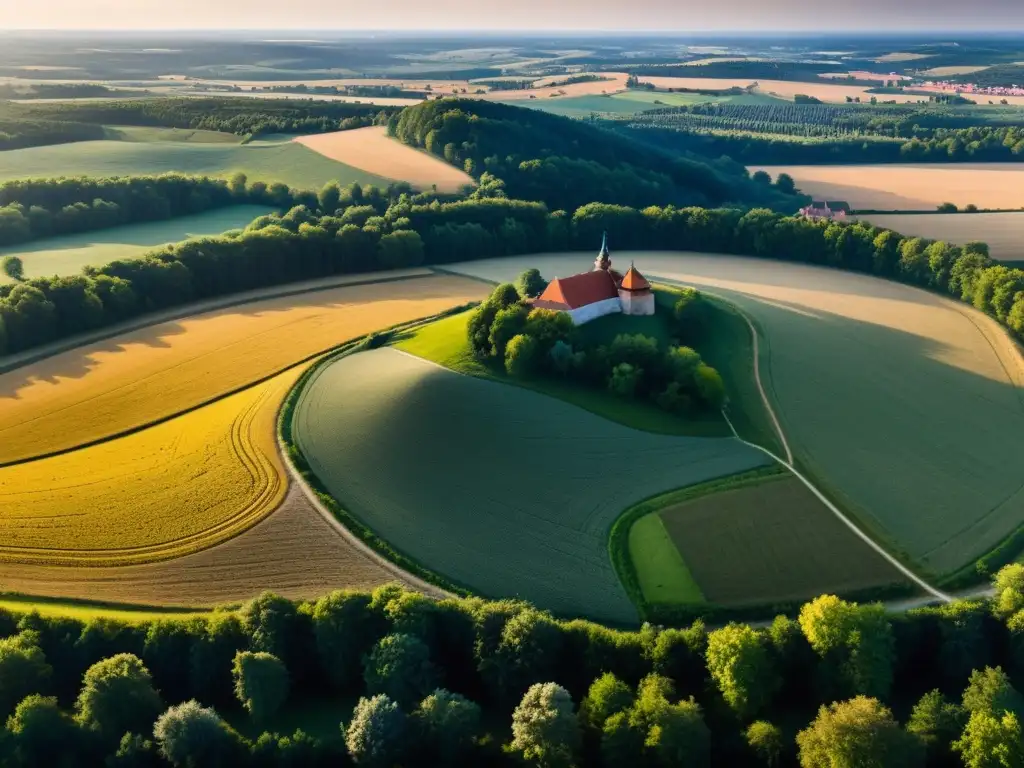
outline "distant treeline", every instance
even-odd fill
[[[245,136],[254,136],[277,133],[298,134],[329,132],[385,123],[395,109],[368,104],[326,101],[279,99],[251,99],[236,97],[216,98],[175,98],[11,104],[0,113],[0,131],[5,122],[16,129],[21,145],[5,146],[0,136],[0,147],[9,148],[103,138],[102,125],[144,126],[219,131]],[[70,125],[63,134],[45,128],[52,123]],[[35,132],[44,132],[44,137],[34,137]]]
[[[487,175],[499,179],[509,197],[543,201],[552,209],[572,210],[589,202],[597,201],[642,207],[648,205],[765,205],[790,210],[800,201],[780,190],[752,185],[743,168],[735,163],[680,157],[593,125],[499,103],[462,99],[446,99],[427,102],[405,109],[389,121],[389,133],[405,143],[422,148],[482,179]]]
[[[107,136],[103,126],[56,120],[25,120],[9,118],[0,110],[0,151],[83,141],[101,140]]]
[[[656,66],[628,66],[624,67],[629,73],[641,77],[650,76],[697,78],[738,78],[756,80],[775,80],[823,82],[818,74],[833,72],[837,69],[836,65],[802,62],[746,61],[711,61],[705,64]]]
[[[34,179],[0,183],[0,246],[20,243],[44,237],[103,229],[124,224],[163,220],[235,204],[252,202],[271,203],[287,209],[293,203],[292,192],[285,185],[247,187],[245,175],[239,175],[231,181],[176,174],[139,177]]]
[[[135,95],[140,95],[141,91],[128,92],[115,90],[107,86],[89,83],[35,83],[27,87],[22,84],[0,83],[0,100],[5,99],[15,100],[20,99],[56,98],[63,99],[90,98]]]

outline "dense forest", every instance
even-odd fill
[[[837,69],[836,64],[806,62],[722,60],[709,62],[704,64],[683,64],[648,66],[644,65],[624,67],[630,74],[638,77],[653,76],[697,78],[728,78],[758,80],[778,80],[819,82],[818,74],[833,72]]]
[[[7,110],[0,108],[0,151],[39,146],[97,140],[101,140],[107,136],[103,126],[57,120],[21,119],[8,117]]]
[[[550,208],[570,210],[595,201],[642,207],[648,205],[720,205],[729,203],[766,206],[792,210],[800,201],[784,191],[752,184],[741,166],[665,152],[593,125],[499,103],[460,99],[446,99],[427,102],[405,109],[389,121],[389,133],[405,143],[426,149],[481,179],[486,174],[501,180],[509,197],[544,201]]]
[[[79,101],[44,103],[7,103],[0,111],[0,132],[6,123],[23,137],[19,145],[5,146],[0,133],[0,148],[7,148],[103,138],[102,125],[146,126],[219,131],[245,136],[272,134],[322,133],[384,123],[396,109],[366,104],[309,100],[275,99],[254,100],[235,97],[197,98],[126,99],[103,101]],[[47,136],[33,139],[33,131],[53,124],[69,126],[63,135],[51,130]]]
[[[585,621],[561,621],[522,602],[475,599],[435,600],[390,584],[371,593],[335,592],[312,602],[294,603],[267,592],[233,612],[129,624],[99,617],[88,621],[0,611],[0,755],[0,763],[15,768],[96,766],[205,768],[491,766],[646,768],[885,766],[982,768],[1019,765],[1024,749],[1020,720],[1024,715],[1024,566],[1014,565],[997,574],[995,599],[960,602],[888,616],[881,605],[860,605],[824,595],[802,606],[795,619],[780,616],[763,629],[735,623],[713,630],[699,622],[680,630],[645,625],[637,631],[617,631]],[[323,711],[314,733],[280,731],[288,714],[311,706]]]
[[[726,155],[744,163],[845,163],[914,162],[1019,162],[1024,156],[1024,129],[1019,125],[985,124],[959,110],[938,108],[912,109],[887,106],[701,104],[653,110],[609,122],[624,134],[668,150],[693,152],[715,157]]]

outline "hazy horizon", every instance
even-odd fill
[[[641,0],[626,6],[618,0],[548,3],[537,0],[525,0],[497,11],[485,4],[463,0],[439,0],[431,4],[397,0],[390,3],[342,7],[332,0],[307,0],[300,8],[267,0],[180,0],[170,5],[161,0],[38,0],[32,3],[0,4],[0,31],[190,32],[231,30],[260,31],[372,32],[477,33],[592,32],[610,34],[724,33],[737,34],[776,33],[972,33],[991,31],[1004,33],[1024,27],[1024,4],[1018,0],[980,0],[969,5],[946,0],[863,0],[848,4],[831,16],[809,11],[801,0],[777,0],[769,5],[760,0],[732,0],[691,9],[675,0]]]

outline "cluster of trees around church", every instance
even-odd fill
[[[716,370],[702,361],[700,355],[690,347],[674,346],[661,350],[657,339],[640,334],[619,334],[608,344],[588,344],[582,341],[576,327],[567,313],[532,307],[528,300],[540,294],[546,286],[536,269],[522,273],[517,284],[502,284],[474,311],[467,328],[469,345],[479,359],[500,363],[509,375],[520,377],[543,375],[575,380],[591,386],[603,388],[623,398],[647,400],[670,412],[684,414],[721,408],[725,395],[722,379]],[[700,315],[701,295],[690,289],[680,294],[674,308],[673,320],[683,332],[687,323]]]
[[[993,262],[982,242],[956,246],[878,229],[867,223],[815,222],[762,209],[752,210],[656,207],[641,210],[593,202],[571,213],[549,210],[541,203],[496,197],[445,202],[355,186],[343,189],[333,184],[285,214],[260,217],[242,231],[165,246],[140,259],[87,268],[80,276],[33,279],[0,287],[0,351],[15,352],[152,311],[201,299],[310,278],[536,252],[594,248],[604,229],[622,249],[676,249],[801,261],[863,272],[915,284],[957,297],[992,315],[1017,334],[1024,334],[1024,271]]]
[[[441,99],[409,107],[389,120],[389,133],[405,143],[428,150],[480,179],[486,173],[501,180],[511,197],[545,202],[552,209],[572,210],[594,200],[639,207],[665,204],[714,206],[729,203],[793,209],[800,200],[777,189],[752,184],[743,167],[733,162],[681,156],[638,142],[598,126],[498,103],[460,99]]]
[[[582,620],[562,621],[521,602],[455,598],[437,601],[392,584],[368,593],[337,592],[304,604],[265,593],[234,613],[127,624],[113,620],[0,614],[0,730],[0,763],[15,768],[97,766],[369,766],[373,768],[458,765],[563,767],[838,766],[1017,766],[1024,760],[1024,696],[1024,566],[1012,565],[997,574],[995,600],[971,600],[889,616],[880,605],[859,605],[825,595],[804,605],[795,619],[781,616],[760,630],[740,623],[709,631],[700,621],[683,630],[645,625],[639,631],[617,631]],[[278,732],[281,713],[329,700],[354,703],[334,727],[315,734]]]

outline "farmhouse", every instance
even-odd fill
[[[556,278],[533,303],[534,307],[566,312],[576,325],[580,325],[601,316],[619,312],[629,315],[653,315],[655,311],[654,297],[649,283],[632,264],[624,276],[611,268],[611,260],[605,233],[600,251],[595,261],[593,270],[564,278]]]
[[[845,220],[849,207],[846,203],[839,202],[819,201],[814,201],[810,205],[800,209],[800,214],[806,218],[814,220],[820,219],[839,220]]]

